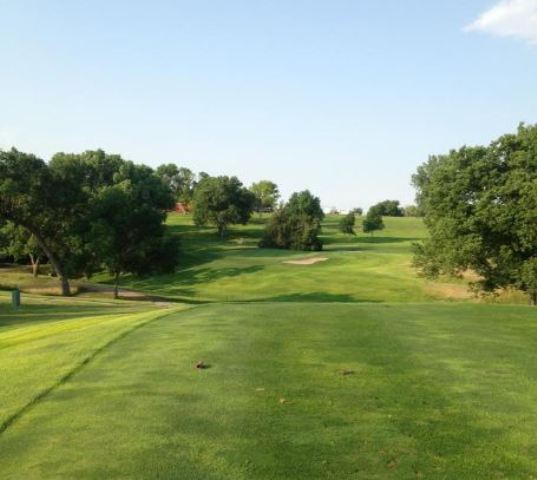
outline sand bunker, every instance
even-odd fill
[[[282,263],[286,264],[299,265],[310,265],[314,264],[328,260],[328,258],[326,257],[310,257],[301,259],[285,261]]]

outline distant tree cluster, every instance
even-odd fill
[[[322,242],[319,237],[321,229],[321,222],[324,217],[319,198],[314,196],[307,190],[292,195],[287,203],[277,208],[267,225],[262,239],[259,245],[265,248],[275,248],[299,250],[322,250]]]
[[[0,151],[0,216],[6,224],[1,233],[7,250],[14,257],[28,255],[32,260],[35,276],[38,272],[39,262],[46,257],[61,282],[63,296],[70,294],[69,278],[85,275],[89,276],[105,267],[116,278],[116,296],[119,276],[127,272],[139,274],[173,270],[177,263],[177,245],[175,239],[166,235],[164,223],[166,209],[172,208],[174,201],[173,193],[159,178],[151,168],[124,160],[118,155],[109,155],[101,150],[85,152],[81,154],[56,153],[48,164],[38,157],[12,149],[8,151]]]
[[[400,202],[396,200],[385,200],[374,205],[370,207],[369,212],[373,212],[381,216],[396,217],[400,217],[404,215],[404,210],[400,206]]]
[[[516,134],[504,135],[487,146],[463,147],[444,155],[431,156],[427,162],[419,167],[412,180],[417,190],[418,207],[424,213],[424,220],[429,232],[429,238],[416,246],[414,263],[425,276],[434,277],[443,274],[459,275],[470,269],[480,277],[473,286],[480,291],[493,292],[500,288],[513,287],[527,292],[533,304],[537,304],[537,125],[527,126],[521,125]]]
[[[408,205],[403,208],[404,216],[407,217],[421,217],[422,215],[421,211],[417,205]]]

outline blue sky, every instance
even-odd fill
[[[537,0],[395,0],[147,1],[0,1],[0,148],[16,147],[48,158],[55,152],[101,148],[150,165],[173,162],[198,171],[239,176],[246,184],[265,178],[278,182],[284,195],[307,188],[319,196],[326,207],[366,206],[386,198],[400,199],[405,205],[414,199],[409,177],[430,154],[441,153],[464,144],[484,143],[505,132],[514,130],[519,122],[537,123]]]

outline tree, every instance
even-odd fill
[[[417,190],[418,205],[424,214],[424,220],[429,232],[429,238],[415,247],[414,263],[423,275],[433,277],[443,274],[460,275],[469,269],[476,273],[480,279],[472,284],[478,291],[493,292],[500,288],[515,287],[527,292],[532,302],[536,303],[537,224],[537,126],[521,125],[516,134],[505,135],[494,141],[489,146],[463,147],[446,155],[433,156],[413,175],[413,182]]]
[[[520,290],[526,291],[530,298],[531,305],[537,305],[537,258],[533,257],[524,262],[521,267],[521,273],[519,282],[517,286]]]
[[[0,234],[4,247],[3,249],[6,254],[12,257],[16,261],[27,256],[32,266],[32,273],[35,279],[39,274],[39,269],[43,256],[43,251],[39,246],[34,235],[24,228],[9,222],[1,229]]]
[[[168,187],[172,192],[176,201],[182,202],[187,205],[191,203],[194,190],[196,185],[195,174],[189,169],[185,167],[177,167],[177,165],[171,163],[160,165],[156,170],[156,174]]]
[[[373,210],[381,216],[400,217],[404,215],[403,209],[399,206],[400,202],[396,200],[386,200],[373,205],[370,209],[370,211]]]
[[[166,238],[164,222],[166,216],[165,211],[173,207],[174,199],[172,191],[155,173],[150,167],[124,160],[118,155],[109,155],[100,150],[85,152],[81,154],[56,154],[50,162],[50,168],[61,173],[62,178],[75,178],[87,197],[87,210],[78,230],[79,240],[86,255],[78,255],[79,268],[88,276],[105,266],[115,278],[115,297],[118,293],[119,278],[122,273],[133,273],[139,275],[166,270],[173,270],[177,263],[177,252],[173,250],[175,240]],[[161,263],[161,256],[166,259],[165,264]]]
[[[250,186],[250,191],[255,195],[255,201],[254,208],[256,212],[272,212],[276,205],[277,201],[280,196],[278,188],[276,184],[268,180],[261,180],[261,181],[254,183]]]
[[[359,207],[355,207],[357,208],[354,208],[350,211],[353,213],[357,216],[362,216],[363,212],[363,209]]]
[[[118,299],[120,275],[124,273],[133,273],[137,275],[170,272],[174,270],[178,262],[177,247],[177,240],[173,237],[167,237],[164,223],[165,214],[161,204],[145,200],[139,196],[137,190],[131,182],[125,181],[117,185],[103,188],[99,193],[94,203],[91,236],[91,243],[99,252],[99,256],[103,264],[115,278],[114,297]],[[150,189],[156,186],[145,184],[146,188]],[[145,198],[151,198],[151,194]]]
[[[242,184],[237,177],[220,176],[218,177],[206,177],[201,180],[195,189],[193,202],[194,206],[194,211],[193,218],[196,225],[201,226],[210,223],[216,226],[221,239],[223,239],[228,226],[232,224],[247,224],[252,213],[255,200],[254,195],[247,189]]]
[[[378,212],[378,211],[373,208],[371,208],[363,220],[362,223],[363,233],[370,233],[372,236],[375,231],[384,229],[384,225],[382,217]]]
[[[48,165],[36,156],[12,150],[7,152],[0,151],[0,217],[27,231],[48,259],[61,282],[62,295],[70,295],[69,279],[84,274],[88,277],[97,270],[112,263],[113,248],[125,255],[136,248],[145,261],[150,259],[155,263],[158,259],[146,252],[154,251],[162,232],[165,210],[173,205],[173,198],[170,191],[149,167],[135,165],[124,160],[119,155],[108,155],[101,150],[85,152],[81,154],[56,153]],[[108,201],[103,195],[111,190],[122,190],[127,196],[124,203]],[[131,259],[132,255],[121,264],[121,271],[140,272],[140,264]],[[117,213],[113,215],[110,210],[116,208],[126,217],[128,225],[127,232]],[[102,205],[109,205],[108,211]],[[118,243],[114,238],[122,238]],[[145,223],[150,225],[144,229]]]
[[[408,205],[403,208],[404,216],[407,217],[417,217],[421,216],[421,214],[419,208],[415,205]]]
[[[0,152],[0,215],[5,219],[33,234],[36,242],[47,257],[60,280],[63,295],[70,295],[69,274],[76,264],[75,259],[81,248],[78,235],[81,220],[87,211],[87,197],[80,184],[69,177],[62,176],[60,171],[51,168],[42,160],[33,155],[13,150]]]
[[[286,208],[290,214],[299,216],[300,215],[305,215],[313,221],[319,223],[324,219],[324,213],[321,207],[320,199],[312,194],[309,190],[302,191],[292,194],[287,203]]]
[[[322,242],[318,236],[321,230],[321,222],[324,217],[319,198],[314,196],[307,190],[305,191],[293,194],[287,203],[276,210],[267,225],[263,237],[258,245],[264,248],[278,248],[298,250],[322,250]]]
[[[342,218],[339,223],[339,228],[342,233],[348,234],[355,235],[354,227],[355,223],[355,216],[354,212],[350,212]]]

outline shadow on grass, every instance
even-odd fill
[[[311,302],[334,303],[340,302],[341,303],[384,303],[378,300],[359,299],[347,294],[336,294],[325,292],[313,292],[311,293],[302,293],[278,295],[271,297],[265,297],[261,299],[252,300],[251,303],[264,302]]]
[[[158,296],[162,299],[167,299],[166,294],[170,295],[189,296],[194,293],[192,289],[187,287],[191,287],[198,284],[213,282],[223,278],[232,278],[255,273],[264,269],[264,266],[256,265],[245,267],[228,267],[216,269],[206,267],[197,269],[193,268],[188,268],[173,274],[149,277],[136,277],[127,275],[122,279],[133,282],[129,287],[131,290],[144,289],[157,290],[164,293]]]
[[[208,268],[203,268],[195,270],[192,269],[181,272],[175,283],[179,285],[192,285],[212,282],[224,278],[231,278],[256,273],[264,269],[264,267],[259,265],[254,265],[246,267],[229,267],[216,269]]]
[[[357,241],[361,243],[374,243],[378,244],[393,243],[412,242],[422,240],[422,238],[416,237],[386,237],[378,236],[380,237],[370,236],[361,236],[357,237]]]
[[[348,244],[340,246],[337,246],[337,244],[327,244],[325,249],[324,250],[324,251],[331,252],[338,252],[343,253],[347,252],[352,253],[357,253],[365,251],[369,249],[362,246],[358,245],[350,245]]]

